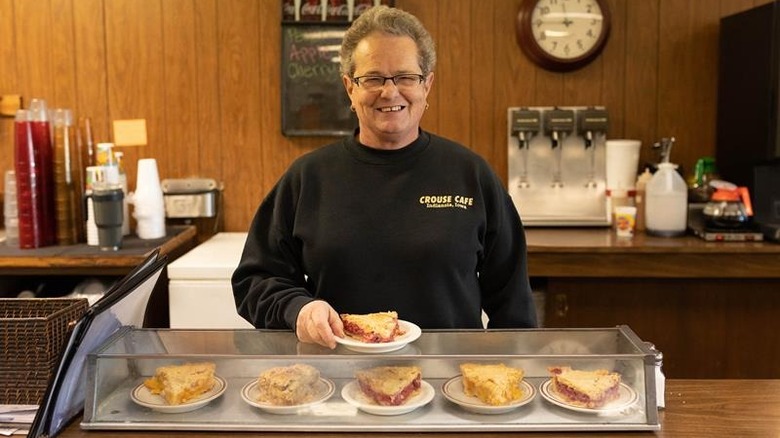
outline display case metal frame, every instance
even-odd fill
[[[335,350],[298,342],[293,333],[261,330],[173,330],[125,329],[89,357],[85,410],[81,427],[90,430],[160,430],[279,431],[409,432],[552,431],[644,431],[660,429],[656,404],[655,356],[629,327],[619,327],[598,329],[563,329],[424,331],[419,339],[395,352],[382,354],[355,353],[340,346]],[[442,393],[442,384],[459,373],[459,364],[465,362],[502,363],[523,368],[528,381],[537,389],[537,394],[531,402],[507,413],[487,415],[468,412],[445,398]],[[354,379],[355,370],[381,365],[410,365],[421,366],[424,380],[433,386],[436,393],[432,402],[412,412],[397,416],[378,416],[365,413],[348,404],[341,396],[341,389]],[[198,410],[176,414],[161,413],[136,405],[129,394],[161,365],[204,360],[216,362],[218,375],[227,381],[227,390],[218,398]],[[620,372],[624,382],[637,393],[637,401],[625,409],[606,415],[573,411],[549,403],[538,390],[549,377],[547,367],[562,365],[583,369],[603,368]],[[256,378],[263,369],[302,362],[314,366],[337,386],[335,394],[324,403],[289,416],[267,413],[247,403],[240,395],[242,387]]]

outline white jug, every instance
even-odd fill
[[[658,164],[658,170],[646,185],[645,224],[647,234],[665,237],[681,236],[685,234],[687,226],[687,186],[684,180],[676,170],[678,166],[667,162]]]

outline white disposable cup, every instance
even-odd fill
[[[636,219],[636,207],[632,206],[619,206],[614,208],[615,222],[616,233],[618,237],[632,237],[634,234]]]
[[[614,139],[606,141],[606,188],[610,190],[619,189],[631,189],[635,188],[638,170],[641,141],[629,139]]]
[[[137,222],[136,233],[141,239],[156,239],[166,236],[165,221],[164,200],[157,167],[156,159],[138,159],[136,190],[131,197],[134,208],[133,216]]]

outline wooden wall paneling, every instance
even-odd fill
[[[54,93],[54,87],[51,74],[52,68],[51,59],[49,55],[51,48],[51,26],[52,20],[50,2],[34,2],[19,0],[14,3],[13,11],[14,15],[15,51],[18,57],[17,68],[17,83],[20,91],[26,98],[27,103],[33,98],[41,98],[46,100],[48,105]]]
[[[75,69],[76,48],[74,42],[74,21],[72,0],[50,0],[52,17],[57,17],[51,21],[51,34],[49,55],[51,59],[51,71],[53,90],[51,97],[50,108],[63,108],[70,109],[75,112],[77,100]]]
[[[659,75],[659,136],[675,136],[677,141],[670,160],[680,165],[686,176],[693,172],[693,165],[699,156],[714,155],[717,82],[717,31],[720,14],[718,9],[710,0],[693,0],[684,2],[661,1],[659,31],[664,36],[661,40],[658,63]]]
[[[147,126],[147,147],[124,147],[127,175],[131,190],[135,187],[138,158],[156,158],[159,175],[164,175],[168,165],[161,157],[166,144],[165,89],[163,63],[164,64],[161,0],[113,0],[105,3],[108,86],[109,120],[145,118]]]
[[[662,136],[670,133],[658,133],[658,113],[659,109],[658,94],[658,64],[659,56],[658,49],[660,36],[659,31],[659,0],[645,0],[637,2],[625,2],[625,52],[622,58],[616,61],[625,66],[623,129],[623,137],[642,140],[640,163],[657,162],[656,154],[652,151],[652,144]]]
[[[280,2],[247,0],[51,0],[43,2],[0,0],[0,35],[7,43],[0,46],[0,92],[47,99],[51,106],[74,106],[78,115],[93,116],[97,141],[111,140],[110,119],[142,117],[147,119],[150,145],[144,148],[126,148],[128,175],[133,187],[138,157],[158,157],[162,177],[195,174],[218,178],[226,183],[227,231],[245,231],[258,203],[293,159],[336,139],[329,137],[285,137],[281,135],[279,74]],[[609,0],[614,16],[611,40],[597,62],[570,74],[550,73],[527,61],[514,40],[514,23],[521,0],[491,0],[487,2],[396,0],[396,6],[414,13],[428,27],[437,43],[440,63],[423,128],[450,136],[474,148],[492,164],[502,178],[506,179],[506,107],[523,105],[590,104],[592,82],[601,88],[599,96],[624,136],[643,140],[642,161],[655,161],[649,145],[664,135],[676,135],[680,141],[672,159],[689,170],[698,157],[714,152],[717,63],[717,30],[720,18],[773,0]],[[0,147],[12,151],[12,120],[0,120]],[[486,82],[479,69],[489,64],[492,83]],[[10,167],[12,154],[0,154],[0,166]],[[453,80],[465,68],[470,78],[457,83]],[[460,108],[448,105],[451,91]],[[188,102],[183,99],[192,89],[196,90]],[[175,111],[184,105],[189,108],[181,114]],[[183,123],[191,128],[166,127]],[[76,59],[68,68],[68,55]]]
[[[334,139],[314,139],[298,138],[304,143],[296,144],[281,135],[281,72],[280,68],[281,52],[281,1],[261,2],[259,34],[260,46],[259,60],[260,66],[260,112],[258,122],[261,128],[261,140],[259,152],[256,159],[261,160],[263,167],[263,184],[254,188],[255,194],[248,202],[253,207],[257,207],[266,193],[270,190],[292,161],[302,153],[329,142]],[[338,87],[343,88],[339,83]]]
[[[471,115],[471,90],[469,85],[473,83],[471,50],[472,50],[471,40],[473,36],[470,17],[471,13],[470,0],[449,0],[438,12],[438,42],[439,52],[447,55],[438,57],[438,62],[436,81],[439,91],[438,96],[439,134],[445,137],[465,145],[470,145]]]
[[[163,52],[164,114],[165,124],[163,128],[164,147],[157,150],[158,164],[160,168],[160,178],[181,178],[195,175],[199,167],[200,148],[208,146],[199,142],[198,118],[199,90],[198,86],[197,59],[202,56],[196,48],[197,33],[195,9],[193,0],[163,0],[161,4],[161,15],[163,34],[162,48]]]
[[[107,46],[103,0],[78,0],[73,2],[74,32],[73,43],[75,47],[75,75],[77,87],[76,104],[76,117],[89,117],[92,123],[93,133],[96,140],[110,140],[108,104],[107,63],[106,53]],[[128,179],[129,184],[135,181]],[[133,189],[135,184],[130,184]]]
[[[260,45],[257,26],[259,19],[258,2],[245,0],[219,1],[218,19],[220,70],[219,86],[221,95],[220,108],[222,119],[223,176],[226,192],[230,195],[225,197],[225,225],[227,229],[247,229],[257,205],[258,191],[263,182],[263,172],[260,126],[257,119],[260,111],[260,99],[265,93],[260,89],[259,68]]]
[[[563,97],[559,105],[576,106],[586,106],[601,105],[602,99],[601,92],[603,77],[603,58],[600,56],[583,68],[573,71],[563,75]]]
[[[471,22],[470,26],[471,30],[468,40],[471,46],[470,55],[471,75],[469,92],[471,107],[469,124],[471,136],[468,143],[470,147],[488,161],[499,175],[507,168],[506,157],[506,146],[495,140],[495,133],[491,126],[497,123],[494,112],[495,104],[495,72],[499,66],[505,66],[505,62],[496,60],[494,53],[495,40],[500,38],[511,39],[511,35],[504,34],[498,35],[494,32],[495,26],[494,8],[496,2],[492,0],[485,0],[478,2],[468,2],[471,9],[469,14]],[[465,87],[466,83],[459,85]]]
[[[443,39],[450,30],[450,23],[440,23],[440,15],[450,2],[429,1],[421,0],[396,0],[395,6],[416,16],[428,30],[435,42],[437,51],[437,65],[435,69],[433,87],[428,97],[430,108],[426,111],[421,123],[422,129],[441,135],[444,124],[443,105],[448,105],[448,94],[450,90],[443,89],[440,81],[441,65],[443,57],[451,56],[459,59],[458,53],[447,53],[442,50]]]
[[[493,85],[494,107],[492,111],[493,115],[493,135],[496,146],[502,157],[494,166],[499,175],[506,183],[508,179],[507,147],[508,141],[508,121],[507,112],[509,107],[534,105],[536,70],[531,62],[524,55],[516,41],[514,32],[516,19],[522,0],[505,1],[501,0],[494,3],[493,17],[494,27],[494,42]]]
[[[199,146],[197,150],[197,168],[193,170],[195,176],[214,179],[220,183],[223,179],[222,156],[222,144],[219,75],[219,52],[217,26],[219,13],[217,0],[194,0],[193,5],[195,20],[195,71],[197,111],[197,141]]]
[[[608,111],[609,119],[607,138],[624,138],[624,128],[626,69],[626,43],[627,27],[626,20],[627,14],[626,3],[615,0],[607,0],[611,13],[611,30],[609,39],[600,57],[602,65],[602,75],[600,83],[600,100],[598,104],[604,105]]]
[[[4,42],[0,47],[0,90],[0,94],[23,94],[17,80],[17,59],[15,47],[14,0],[0,0],[0,41]],[[10,118],[0,118],[0,169],[4,175],[5,170],[13,170],[14,156],[14,120]],[[4,182],[0,182],[0,187],[4,188]]]
[[[537,70],[534,93],[534,106],[556,106],[567,105],[566,96],[564,86],[564,79],[567,74],[544,70],[539,67]]]

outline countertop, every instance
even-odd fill
[[[692,235],[672,238],[653,237],[640,232],[630,239],[618,238],[613,230],[606,228],[530,228],[526,229],[528,248],[529,272],[532,277],[601,277],[648,278],[780,278],[780,244],[768,241],[750,242],[709,242]]]
[[[40,274],[48,275],[63,274],[124,275],[142,262],[151,251],[159,247],[161,254],[167,254],[170,259],[174,259],[193,248],[196,244],[197,231],[193,225],[167,226],[166,236],[158,239],[141,239],[134,235],[124,237],[122,248],[117,251],[101,251],[98,247],[81,244],[62,246],[50,246],[33,249],[21,249],[0,244],[0,274],[13,274],[17,275]]]
[[[611,438],[662,437],[767,437],[780,435],[780,380],[668,380],[666,390],[666,408],[660,412],[661,430],[657,432],[612,432],[605,434]],[[130,438],[165,438],[182,437],[215,438],[233,435],[243,438],[277,437],[282,438],[312,438],[312,433],[257,433],[243,432],[234,434],[211,432],[183,432],[85,431],[79,428],[79,417],[60,434],[61,438]],[[404,437],[413,436],[423,438],[454,438],[476,436],[490,438],[520,437],[525,438],[544,438],[581,436],[594,437],[594,433],[481,433],[403,433]],[[324,432],[313,435],[319,438],[343,438],[349,436],[362,436],[366,434],[356,434]],[[400,434],[388,433],[371,433],[373,437],[397,438]]]

